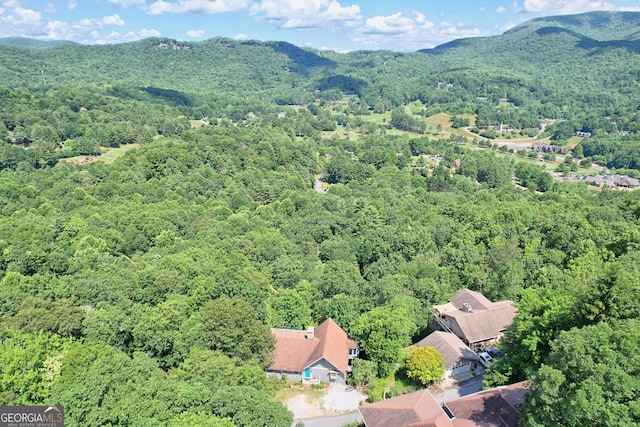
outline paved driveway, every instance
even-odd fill
[[[448,387],[433,395],[435,399],[438,403],[444,403],[464,396],[475,393],[482,389],[483,379],[484,375],[480,375]]]
[[[342,427],[346,424],[356,421],[362,423],[363,421],[361,416],[359,412],[349,414],[330,417],[321,417],[308,419],[298,420],[294,421],[291,427],[296,427],[300,424],[297,423],[302,423],[304,427]]]

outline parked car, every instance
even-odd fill
[[[489,362],[493,359],[491,355],[489,353],[485,352],[482,352],[478,353],[478,355],[481,359],[485,367],[488,367],[488,362]]]
[[[494,347],[485,347],[485,351],[494,358],[504,357],[505,355],[502,351]]]

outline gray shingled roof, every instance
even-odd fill
[[[446,368],[450,369],[454,367],[464,360],[480,361],[479,356],[468,348],[458,337],[451,333],[439,331],[435,331],[415,344],[417,347],[430,346],[434,348],[443,355],[444,363]]]
[[[464,288],[449,300],[453,305],[459,308],[459,310],[444,312],[443,316],[452,323],[456,323],[457,327],[452,326],[451,328],[455,333],[458,328],[462,336],[458,336],[469,344],[492,339],[500,336],[503,331],[512,323],[517,313],[517,311],[512,301],[506,300],[493,303],[481,294]],[[465,304],[471,307],[470,312],[465,308]]]

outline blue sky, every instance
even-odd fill
[[[466,37],[495,35],[529,19],[542,16],[571,14],[599,10],[640,11],[640,0],[524,0],[520,1],[500,0],[49,0],[0,0],[0,37],[18,36],[49,40],[71,40],[86,44],[122,43],[152,36],[194,41],[220,36],[238,39],[281,40],[301,46],[339,51],[366,49],[387,49],[399,51],[410,51],[437,46],[451,40]]]

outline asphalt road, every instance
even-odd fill
[[[291,427],[295,427],[299,424],[296,423],[302,422],[305,427],[341,427],[346,424],[355,421],[362,421],[362,419],[359,412],[349,414],[330,417],[320,417],[303,420],[295,420]]]

